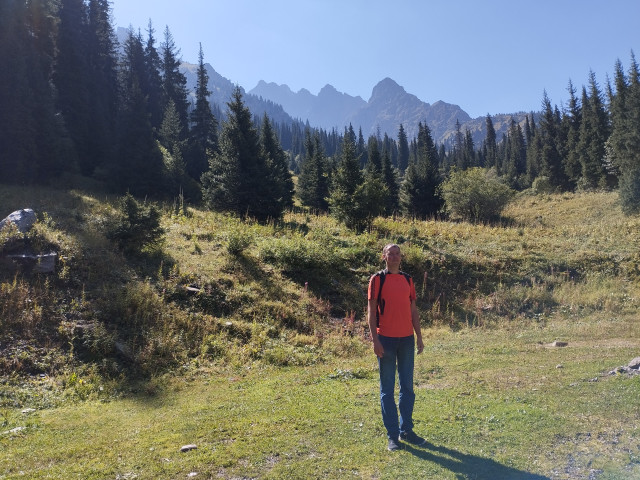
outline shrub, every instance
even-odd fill
[[[634,215],[640,213],[640,169],[636,168],[635,169],[631,169],[623,174],[620,179],[619,190],[619,197],[622,210],[625,215]]]
[[[242,224],[230,229],[228,234],[227,247],[228,253],[235,257],[240,256],[246,249],[250,247],[253,242],[253,236],[248,227]]]
[[[334,252],[330,245],[323,245],[310,241],[304,237],[297,235],[290,238],[279,238],[262,244],[260,251],[260,256],[263,261],[280,267],[289,272],[295,272],[313,270],[327,270],[335,267],[337,263]]]
[[[139,203],[129,192],[119,200],[119,211],[117,217],[108,228],[107,237],[116,242],[121,249],[128,251],[140,251],[147,247],[154,247],[160,244],[164,235],[164,231],[160,225],[160,218],[161,214],[158,208],[150,204]]]
[[[550,194],[555,192],[556,190],[555,186],[550,181],[549,177],[545,176],[539,176],[534,180],[532,185],[532,189],[537,195],[544,194]]]
[[[513,191],[498,179],[489,175],[483,168],[472,168],[465,171],[453,170],[449,178],[442,186],[442,192],[448,213],[453,216],[473,221],[491,220],[498,217],[513,195]]]

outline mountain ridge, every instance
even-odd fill
[[[486,136],[486,117],[471,118],[460,106],[439,100],[431,104],[408,92],[390,77],[386,77],[376,84],[368,101],[359,96],[354,96],[339,91],[328,83],[314,96],[306,87],[294,92],[286,85],[260,80],[254,88],[248,91],[217,72],[210,63],[204,63],[209,77],[208,89],[212,92],[209,98],[212,108],[223,117],[235,86],[240,87],[246,104],[254,115],[260,117],[265,113],[276,122],[291,124],[297,120],[317,128],[328,130],[336,129],[339,133],[351,124],[356,131],[361,129],[364,136],[386,134],[396,140],[400,124],[402,124],[409,140],[416,138],[419,122],[428,124],[435,142],[451,149],[456,133],[456,123],[459,122],[463,132],[469,129],[476,148],[479,148]],[[518,113],[491,115],[498,140],[507,133],[511,119],[523,126],[526,115],[523,111]],[[186,75],[190,101],[195,102],[194,94],[197,81],[197,64],[181,61],[181,71]],[[116,32],[121,45],[128,31],[120,26]]]

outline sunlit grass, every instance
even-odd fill
[[[323,214],[287,213],[282,221],[261,225],[197,208],[161,205],[166,234],[162,249],[127,258],[104,237],[104,226],[115,212],[116,199],[86,192],[2,187],[0,197],[12,209],[32,207],[41,215],[33,238],[37,245],[56,245],[64,258],[53,278],[3,275],[0,286],[2,369],[7,373],[0,384],[0,478],[185,478],[194,471],[201,478],[413,478],[449,479],[640,478],[637,396],[640,388],[639,379],[607,373],[637,356],[640,348],[638,315],[640,259],[637,249],[640,220],[622,215],[614,193],[538,196],[522,195],[508,207],[500,224],[376,219],[369,233],[357,235]],[[416,363],[416,429],[432,443],[425,449],[408,449],[391,457],[386,450],[377,397],[377,366],[365,337],[366,288],[369,275],[382,267],[379,252],[387,241],[403,244],[403,268],[414,276],[427,347]],[[199,449],[183,453],[180,446],[194,442]],[[568,347],[551,347],[554,341],[566,342]],[[89,334],[80,338],[77,323]]]

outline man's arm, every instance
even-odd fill
[[[422,337],[421,328],[418,309],[415,300],[411,300],[411,312],[413,328],[416,334],[417,340],[416,339],[417,345],[417,353],[419,354],[423,352],[424,346]]]
[[[377,299],[368,299],[368,323],[373,343],[374,352],[378,357],[382,358],[384,354],[384,349],[378,337],[377,328],[377,318],[376,314],[377,310]]]

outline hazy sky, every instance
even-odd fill
[[[608,75],[612,78],[616,59],[620,59],[625,70],[629,68],[632,49],[640,62],[640,0],[252,0],[112,0],[114,25],[141,29],[144,38],[150,18],[159,44],[168,25],[184,61],[197,63],[199,43],[203,46],[204,58],[221,75],[251,91],[260,80],[288,85],[294,92],[304,87],[314,94],[329,83],[342,92],[369,100],[373,87],[388,76],[425,102],[433,103],[439,100],[458,105],[473,117],[491,114],[539,110],[545,88],[552,104],[560,106],[568,99],[567,86],[570,79],[578,89],[587,84],[591,69],[604,92]]]

